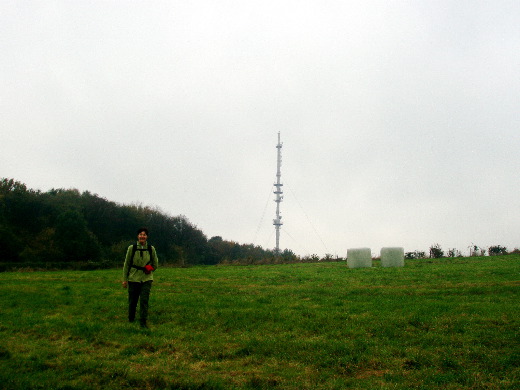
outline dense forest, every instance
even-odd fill
[[[219,236],[209,238],[184,216],[171,216],[158,209],[145,206],[119,204],[86,191],[82,193],[75,189],[52,189],[46,192],[30,189],[24,184],[12,179],[2,178],[0,182],[0,270],[16,267],[53,268],[101,268],[118,266],[122,264],[127,247],[135,241],[137,227],[147,227],[150,231],[150,243],[155,246],[162,264],[181,266],[206,264],[210,265],[219,264],[273,262],[277,257],[274,251],[250,244],[242,244],[224,240]],[[293,261],[297,258],[292,251],[286,250],[278,257],[285,261]]]

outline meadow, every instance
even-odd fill
[[[407,260],[404,268],[381,268],[348,269],[345,262],[249,266],[206,266],[187,268],[161,268],[156,273],[150,304],[149,330],[127,322],[126,291],[120,285],[121,270],[37,272],[0,272],[0,389],[368,389],[520,389],[520,317],[519,313],[520,255],[441,259]]]

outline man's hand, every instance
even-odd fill
[[[125,288],[126,290],[127,286],[127,281],[123,281],[122,284],[123,288]]]

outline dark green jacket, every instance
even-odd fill
[[[144,267],[148,263],[150,259],[150,255],[147,249],[147,243],[143,246],[141,246],[138,241],[137,246],[137,252],[136,250],[133,260],[133,264],[131,261],[133,244],[128,247],[125,259],[123,273],[123,281],[136,282],[143,282],[153,280],[153,271],[149,274],[145,274],[145,272],[141,270],[131,267],[132,264],[140,267]],[[158,267],[158,260],[155,248],[152,245],[152,256],[153,258],[150,264],[156,271]],[[140,252],[139,249],[146,249]]]

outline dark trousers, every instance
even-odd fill
[[[152,285],[152,281],[142,282],[144,283],[134,282],[129,282],[128,285],[129,311],[129,321],[133,321],[135,320],[137,304],[139,300],[140,306],[140,323],[144,325],[146,324],[148,315],[148,304]]]

